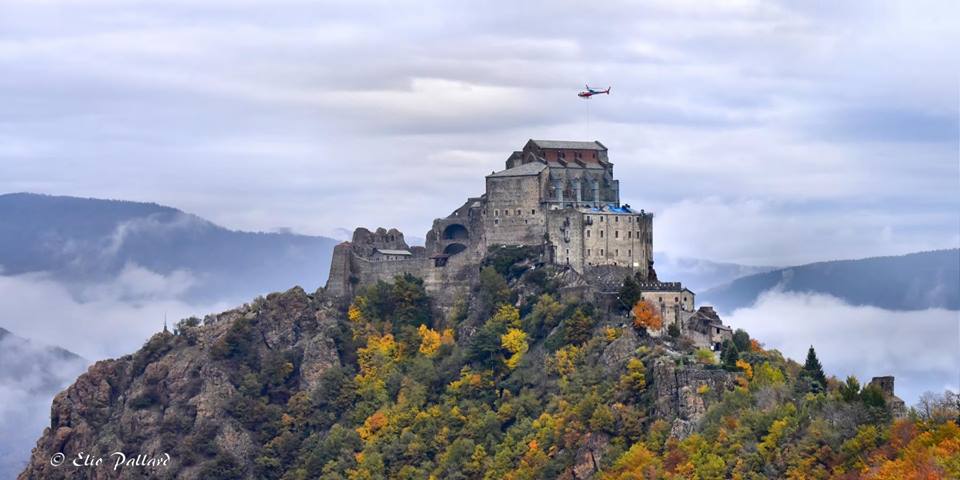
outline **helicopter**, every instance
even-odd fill
[[[590,85],[585,85],[586,90],[579,92],[578,96],[585,99],[588,99],[594,95],[601,94],[605,94],[609,95],[611,88],[608,86],[607,90],[593,89],[588,86]]]

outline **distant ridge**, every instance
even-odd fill
[[[272,233],[233,231],[178,209],[153,203],[21,193],[0,195],[0,274],[11,275],[33,272],[46,272],[59,280],[80,284],[84,282],[110,280],[130,264],[164,275],[185,271],[193,281],[183,293],[186,298],[197,299],[223,298],[226,293],[232,298],[243,299],[298,284],[308,289],[318,288],[326,279],[332,248],[338,241],[330,238],[289,233]]]
[[[721,311],[728,312],[752,305],[762,293],[774,288],[779,288],[787,292],[798,292],[828,294],[839,298],[852,305],[877,307],[892,310],[919,310],[933,308],[960,310],[960,248],[915,253],[898,256],[873,257],[861,259],[819,262],[746,276],[703,292],[698,298],[698,302],[711,303]]]

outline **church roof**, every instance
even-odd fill
[[[568,141],[546,140],[536,140],[532,139],[531,141],[540,148],[545,149],[568,149],[591,150],[606,151],[607,149],[604,145],[597,141],[592,141],[588,142],[582,141]]]
[[[540,162],[532,162],[490,174],[486,177],[500,177],[523,176],[528,176],[537,175],[545,169],[546,165]]]

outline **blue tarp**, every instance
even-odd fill
[[[608,204],[604,207],[592,207],[589,211],[596,212],[624,213],[625,214],[634,213],[630,208],[626,207],[619,207],[614,204]]]

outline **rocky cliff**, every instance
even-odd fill
[[[97,363],[53,401],[50,427],[44,432],[21,479],[52,478],[259,478],[525,478],[533,470],[542,478],[586,479],[617,465],[627,446],[643,440],[667,449],[698,431],[707,411],[737,385],[738,371],[720,369],[712,355],[699,355],[681,338],[650,338],[608,294],[600,293],[573,270],[547,265],[513,253],[509,260],[489,259],[470,295],[436,300],[418,279],[408,275],[364,288],[348,304],[321,289],[310,295],[298,287],[217,315],[181,321],[173,332],[156,333],[136,354]]]
[[[211,469],[238,468],[248,463],[259,449],[254,434],[229,412],[239,389],[244,387],[242,374],[253,370],[249,366],[238,364],[238,359],[258,359],[257,370],[275,368],[271,365],[282,362],[280,369],[291,369],[281,381],[296,391],[316,388],[323,373],[340,362],[336,340],[339,312],[320,298],[295,288],[283,293],[273,294],[245,306],[205,318],[201,326],[196,320],[182,321],[176,333],[164,332],[154,335],[139,352],[120,358],[98,362],[53,400],[50,426],[36,445],[28,468],[18,478],[173,478],[209,478]],[[139,454],[152,458],[170,454],[165,466],[113,468],[117,457],[112,453],[121,451],[129,458]],[[87,460],[101,458],[108,466],[72,466],[75,459]],[[59,467],[50,464],[56,453],[68,455]],[[234,461],[215,463],[217,458],[230,458]]]

